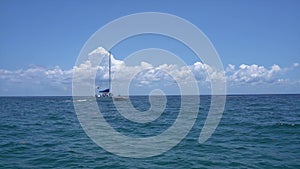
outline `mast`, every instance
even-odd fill
[[[109,52],[109,92],[111,92],[111,52]]]

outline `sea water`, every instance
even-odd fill
[[[204,144],[199,144],[198,139],[209,109],[210,101],[210,96],[201,96],[198,116],[195,123],[187,136],[176,146],[163,154],[146,158],[131,158],[121,157],[106,151],[93,142],[82,129],[74,109],[72,97],[0,97],[0,168],[132,168],[252,168],[300,168],[300,95],[227,95],[225,110],[219,125],[212,136]],[[157,135],[163,132],[171,126],[177,118],[180,107],[180,96],[167,96],[167,104],[162,116],[150,123],[141,124],[130,121],[123,117],[116,109],[111,101],[98,101],[98,105],[106,121],[117,131],[129,137],[149,137]],[[138,111],[147,111],[150,107],[148,96],[130,96],[130,102]],[[79,102],[89,102],[89,100],[82,98]]]

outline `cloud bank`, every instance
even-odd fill
[[[115,59],[112,55],[112,72],[120,71],[122,72],[121,76],[113,76],[113,81],[120,84],[128,78],[134,73],[136,73],[132,80],[132,86],[148,88],[154,87],[164,89],[176,84],[175,79],[187,83],[190,81],[188,74],[192,72],[200,87],[209,89],[211,80],[222,78],[221,73],[225,73],[227,85],[232,87],[237,86],[273,85],[281,85],[300,84],[300,79],[289,79],[286,75],[299,67],[299,63],[295,63],[290,67],[283,68],[276,64],[274,64],[270,67],[254,64],[250,65],[244,64],[238,65],[228,64],[223,72],[218,72],[205,63],[197,62],[191,65],[181,66],[170,64],[163,64],[158,66],[154,66],[150,63],[142,62],[138,65],[130,66],[126,65],[124,61]],[[0,69],[0,94],[5,95],[11,93],[14,91],[24,91],[20,93],[31,95],[38,95],[45,90],[53,93],[53,95],[60,93],[63,95],[70,95],[72,87],[72,78],[74,70],[81,70],[82,75],[80,77],[84,78],[95,69],[97,70],[97,74],[96,81],[108,81],[108,59],[104,58],[100,65],[92,65],[91,60],[88,60],[84,63],[73,67],[72,69],[64,70],[58,66],[49,68],[33,65],[26,69],[14,70],[8,70]],[[93,58],[97,55],[102,55],[107,56],[108,52],[104,49],[100,47],[89,54],[89,58]],[[44,92],[44,94],[51,95],[51,93]],[[208,73],[211,75],[209,79]],[[25,89],[28,93],[24,92]]]

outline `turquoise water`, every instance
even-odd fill
[[[218,127],[212,137],[203,144],[198,144],[198,138],[209,108],[210,96],[201,96],[200,111],[196,122],[186,138],[171,150],[157,156],[139,159],[119,157],[104,150],[93,142],[85,133],[81,127],[76,115],[71,97],[0,97],[0,168],[131,168],[300,168],[300,95],[242,95],[238,96],[227,96],[225,111]],[[106,120],[115,130],[132,137],[144,137],[153,136],[161,133],[173,124],[180,108],[180,96],[168,96],[167,106],[162,116],[150,124],[139,124],[128,121],[117,112],[111,102],[98,102]],[[139,110],[147,110],[150,106],[147,96],[135,96],[130,98],[133,105]]]

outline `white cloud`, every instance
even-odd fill
[[[273,83],[279,80],[277,76],[284,72],[284,70],[279,66],[275,64],[270,68],[269,69],[264,67],[265,66],[259,66],[255,64],[250,65],[242,64],[241,64],[237,70],[233,69],[234,65],[229,66],[229,68],[227,68],[227,81],[230,82],[241,84],[248,84],[267,83]]]
[[[60,82],[65,83],[65,82],[69,82],[71,79],[72,74],[72,70],[63,71],[65,70],[63,70],[58,66],[48,69],[43,67],[31,65],[28,69],[23,70],[23,69],[12,71],[0,69],[0,79],[7,83],[11,83],[28,84],[30,83],[35,84],[50,84],[48,85],[55,84],[60,84]]]
[[[293,67],[298,67],[299,65],[299,63],[295,63],[294,62]]]
[[[225,72],[215,71],[213,68],[206,64],[198,62],[188,66],[181,66],[170,64],[163,64],[155,67],[151,64],[146,62],[141,62],[139,65],[131,66],[126,65],[124,61],[115,59],[112,54],[112,63],[113,81],[117,82],[120,86],[125,81],[133,77],[133,82],[140,86],[150,86],[154,84],[162,86],[166,86],[176,84],[175,80],[185,83],[189,83],[192,79],[189,75],[191,72],[200,85],[210,85],[210,81],[223,78],[225,73],[227,82],[231,85],[245,85],[268,84],[281,84],[296,83],[284,76],[287,71],[290,71],[294,68],[299,66],[299,63],[294,63],[291,68],[282,68],[276,64],[268,68],[254,64],[250,65],[242,64],[238,66],[230,64],[226,67]],[[108,57],[109,53],[105,49],[100,47],[90,53],[87,61],[68,70],[63,70],[58,66],[50,68],[47,68],[39,66],[31,66],[27,69],[13,70],[8,70],[0,69],[0,85],[4,86],[3,90],[7,91],[9,87],[13,88],[19,85],[27,86],[29,88],[33,88],[40,85],[50,86],[60,88],[64,90],[71,91],[71,87],[73,71],[77,71],[81,81],[90,80],[94,78],[93,72],[97,71],[97,79],[106,80],[108,79]],[[99,59],[98,55],[101,55],[103,59],[99,65],[94,64],[95,59]],[[113,72],[122,72],[115,75]],[[299,83],[299,79],[297,79],[297,83]]]
[[[98,48],[94,50],[88,54],[89,57],[93,57],[95,55],[99,55],[97,54],[104,55],[109,55],[109,52],[105,49],[102,47],[98,47]]]
[[[229,64],[226,69],[226,72],[231,72],[235,70],[235,65]]]
[[[66,95],[70,93],[71,89],[72,74],[73,70],[63,70],[58,66],[51,68],[43,68],[45,67],[31,65],[28,69],[12,70],[6,70],[0,69],[0,87],[1,85],[0,95],[12,94],[15,95],[41,95],[39,94],[48,95]]]

